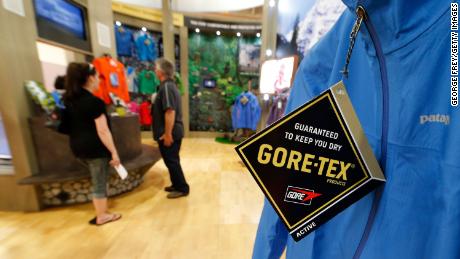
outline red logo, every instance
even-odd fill
[[[296,187],[288,186],[285,196],[284,202],[290,202],[305,205],[310,205],[312,200],[313,199],[322,195],[323,194],[317,193],[316,193],[312,190]]]

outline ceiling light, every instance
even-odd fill
[[[270,57],[270,55],[271,57],[273,53],[271,49],[267,49],[266,52],[266,56]]]
[[[261,33],[258,32],[256,35],[259,39],[261,37]]]
[[[146,27],[142,27],[142,29],[141,30],[145,32],[147,31],[147,28]]]
[[[196,28],[195,31],[196,33],[200,33],[200,29],[198,28]]]
[[[222,32],[218,31],[217,30],[216,35],[220,36],[222,34],[220,33]]]
[[[238,31],[236,35],[238,36],[236,37],[238,37],[242,36],[241,35],[240,31],[239,33]]]
[[[121,26],[123,24],[119,21],[117,21],[115,22],[116,26]]]
[[[272,7],[274,7],[276,3],[275,0],[270,0],[269,2],[269,6]]]

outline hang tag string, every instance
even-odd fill
[[[363,20],[366,18],[365,10],[362,6],[358,6],[356,10],[357,19],[356,20],[353,26],[352,30],[350,34],[350,43],[347,54],[344,68],[341,72],[345,78],[348,78],[348,74],[349,74],[348,68],[350,61],[354,45],[355,45],[355,41],[357,37],[360,28]]]

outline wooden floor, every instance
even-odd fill
[[[0,212],[0,258],[116,258],[250,258],[264,197],[253,179],[239,161],[232,145],[220,144],[211,139],[185,139],[181,152],[182,165],[187,179],[191,187],[191,192],[188,197],[175,200],[167,200],[163,188],[171,183],[164,163],[160,161],[146,174],[144,183],[136,190],[113,199],[110,206],[112,210],[124,214],[120,221],[99,227],[91,226],[86,222],[94,216],[92,205],[87,204],[47,210],[35,213],[22,213]]]

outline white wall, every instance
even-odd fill
[[[65,49],[41,42],[37,42],[37,47],[39,58],[41,63],[44,81],[43,83],[48,91],[54,91],[54,81],[57,76],[66,74],[66,69],[68,64],[75,61],[75,56],[74,52]]]
[[[11,154],[8,142],[5,131],[1,114],[0,115],[0,158],[9,157],[11,156]]]

